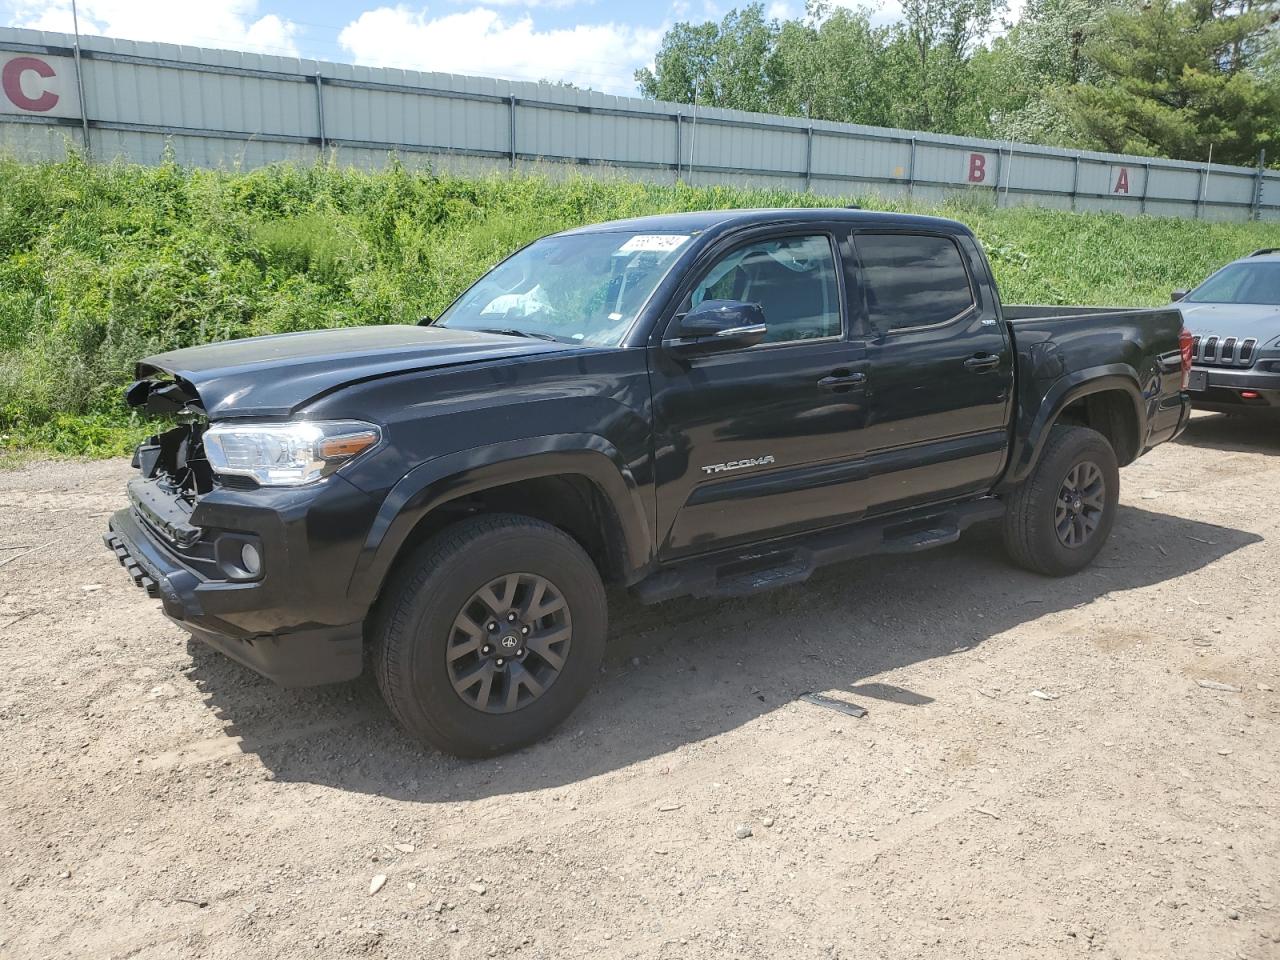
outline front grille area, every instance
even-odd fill
[[[239,490],[255,490],[259,488],[259,483],[253,478],[240,475],[226,475],[214,474],[214,483],[218,486],[228,489]]]
[[[1235,367],[1249,367],[1256,356],[1257,338],[1240,339],[1235,337],[1205,336],[1197,335],[1192,338],[1193,364]]]

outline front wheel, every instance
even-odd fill
[[[1008,498],[1003,530],[1006,549],[1016,564],[1049,576],[1067,576],[1087,566],[1104,546],[1113,525],[1119,496],[1119,473],[1114,451],[1104,436],[1084,426],[1054,426],[1041,457],[1027,479]]]
[[[410,734],[450,754],[469,757],[496,755],[542,738],[567,717],[585,695],[599,669],[604,649],[607,619],[604,588],[592,560],[574,540],[550,524],[518,515],[489,515],[462,521],[440,532],[412,553],[388,584],[374,624],[374,667],[379,687],[395,718]]]

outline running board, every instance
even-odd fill
[[[632,591],[643,603],[655,603],[683,595],[705,598],[739,597],[804,582],[821,566],[869,555],[914,553],[957,541],[964,529],[980,521],[995,519],[1004,514],[1004,503],[992,496],[938,510],[918,511],[787,538],[746,550],[728,551],[677,562],[632,586]]]

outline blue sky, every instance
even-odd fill
[[[732,0],[653,0],[647,4],[614,0],[437,0],[428,4],[385,0],[78,0],[82,32],[140,40],[155,40],[356,63],[532,80],[566,80],[609,93],[635,94],[633,72],[651,63],[665,29],[681,20],[718,19],[735,4]],[[0,23],[67,32],[71,27],[71,0],[0,0]],[[794,16],[803,11],[802,0],[774,0],[766,4],[772,16]],[[868,0],[877,21],[897,18],[897,0]]]

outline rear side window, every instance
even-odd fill
[[[959,249],[953,240],[944,237],[898,234],[860,234],[854,239],[862,269],[862,278],[869,315],[876,328],[893,330],[931,326],[948,322],[969,309],[975,302],[968,275]]]

